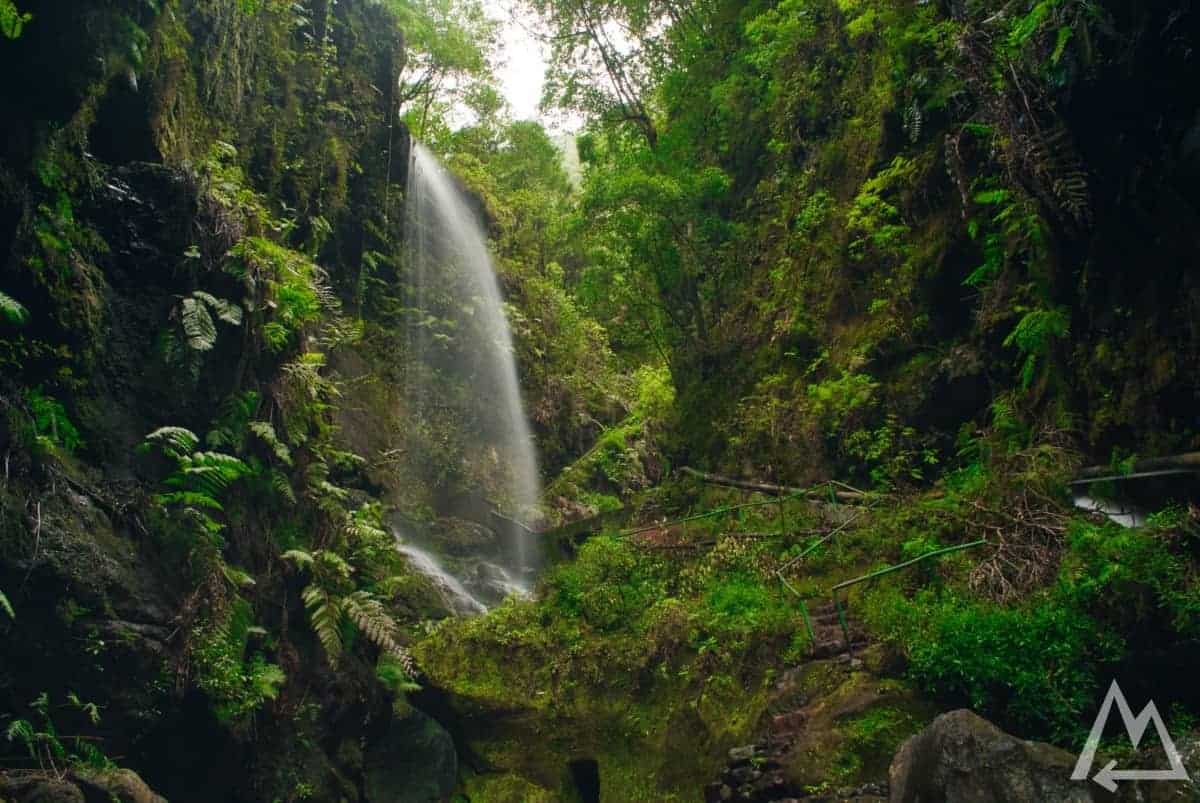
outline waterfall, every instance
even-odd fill
[[[535,536],[523,523],[534,517],[541,490],[535,447],[521,396],[511,332],[480,216],[454,178],[423,145],[413,143],[405,203],[405,224],[410,296],[406,393],[413,417],[443,439],[460,437],[489,483],[482,494],[498,509],[489,524],[498,534],[499,548],[486,556],[514,588],[527,589],[536,569],[536,550],[530,540]],[[478,503],[473,514],[462,512],[462,517],[479,519]]]

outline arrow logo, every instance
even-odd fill
[[[1164,722],[1153,701],[1149,702],[1139,715],[1135,717],[1116,680],[1113,680],[1072,774],[1071,780],[1087,780],[1114,702],[1117,707],[1134,749],[1138,748],[1149,723],[1153,723],[1170,765],[1169,770],[1116,770],[1116,761],[1110,761],[1092,778],[1096,783],[1110,792],[1115,792],[1119,781],[1128,780],[1165,781],[1176,780],[1191,781],[1181,757],[1168,733]]]

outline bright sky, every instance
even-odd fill
[[[503,62],[498,75],[502,90],[511,107],[514,119],[541,119],[537,106],[541,98],[546,66],[546,47],[529,33],[532,22],[513,0],[484,0],[483,5],[490,16],[502,22],[500,41],[500,56]]]

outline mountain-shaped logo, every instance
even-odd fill
[[[1115,703],[1134,748],[1138,748],[1148,725],[1153,723],[1170,765],[1170,769],[1164,770],[1116,769],[1116,761],[1110,761],[1091,779],[1110,792],[1116,792],[1118,781],[1127,780],[1166,781],[1173,780],[1190,781],[1190,777],[1158,711],[1154,702],[1150,701],[1136,718],[1115,679],[1109,689],[1072,774],[1071,780],[1086,780],[1091,772],[1093,762],[1112,708]]]

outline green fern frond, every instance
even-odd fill
[[[287,466],[292,466],[291,451],[287,444],[279,439],[273,425],[266,421],[255,421],[249,424],[249,430],[270,447],[278,459]]]
[[[217,511],[224,511],[223,505],[217,500],[208,494],[191,491],[176,491],[155,495],[155,501],[165,506],[176,505],[190,507],[204,508]]]
[[[234,326],[240,326],[243,321],[243,310],[238,304],[218,298],[204,291],[195,291],[192,296],[202,301],[215,312],[220,320]]]
[[[239,568],[226,563],[222,563],[221,567],[224,577],[230,584],[236,588],[246,588],[256,585],[255,579],[247,572]]]
[[[241,450],[247,429],[258,408],[261,396],[255,391],[248,391],[241,393],[232,393],[221,403],[218,414],[212,425],[212,430],[206,435],[206,444],[213,449],[223,448],[237,451]]]
[[[254,671],[250,674],[250,678],[253,690],[261,699],[277,699],[280,688],[286,683],[287,677],[279,665],[261,662],[254,665]]]
[[[328,550],[319,550],[314,556],[316,563],[322,570],[326,570],[334,576],[346,579],[350,577],[354,570],[352,566],[340,555],[335,552]]]
[[[144,446],[153,445],[160,445],[170,456],[187,455],[194,451],[199,446],[199,438],[190,430],[180,427],[167,426],[158,429],[146,436],[144,440]]]
[[[297,499],[289,477],[282,472],[276,469],[271,469],[270,474],[270,484],[272,489],[282,498],[290,504],[296,504]]]
[[[212,318],[204,304],[198,299],[189,297],[182,300],[180,310],[180,321],[189,347],[193,350],[202,352],[210,350],[214,347],[217,337],[217,332]]]
[[[396,640],[398,629],[394,620],[386,611],[381,603],[364,590],[358,590],[343,599],[343,608],[346,615],[363,635],[385,652],[395,655],[403,652]]]
[[[337,667],[343,648],[341,629],[343,614],[339,602],[316,584],[309,584],[302,593],[302,598],[309,615],[310,623],[322,646],[331,665]]]
[[[15,299],[0,291],[0,319],[16,325],[22,325],[27,322],[29,318],[29,314],[27,309]]]
[[[0,590],[0,610],[4,611],[10,619],[14,620],[16,619],[15,612],[7,596]]]
[[[36,733],[31,723],[24,719],[16,719],[9,724],[5,731],[6,740],[11,743],[15,742],[19,742],[31,750],[31,755],[33,755],[33,745],[36,740]]]
[[[298,567],[303,568],[311,567],[315,564],[315,559],[312,553],[298,549],[292,549],[283,553],[280,557],[293,563]]]

